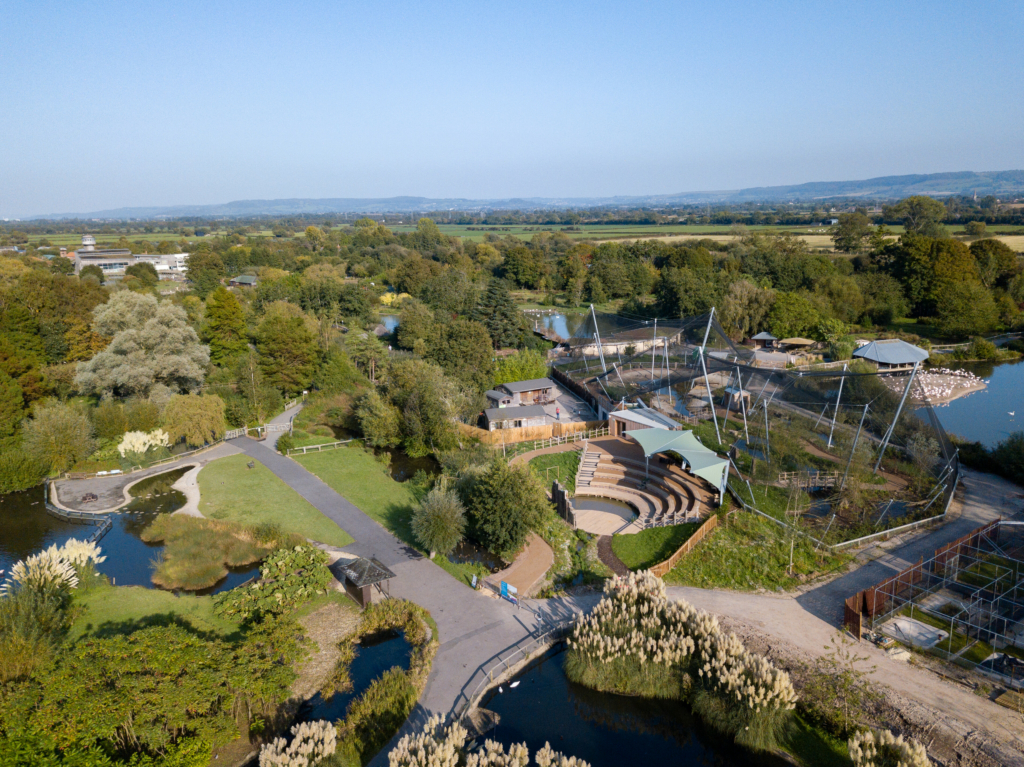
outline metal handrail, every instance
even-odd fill
[[[459,694],[465,701],[461,706],[458,698],[452,707],[452,714],[455,719],[462,720],[470,710],[478,704],[479,700],[487,689],[494,684],[495,672],[501,667],[506,673],[510,668],[512,660],[521,655],[524,660],[528,659],[532,650],[542,643],[551,645],[564,638],[575,622],[575,617],[550,628],[542,634],[533,638],[529,644],[523,647],[517,646],[513,652],[504,658],[498,655],[498,661],[485,671],[479,668],[467,685],[479,674],[484,675],[471,695]]]

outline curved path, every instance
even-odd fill
[[[376,556],[396,573],[390,593],[428,608],[438,625],[440,646],[426,687],[406,725],[370,764],[387,765],[387,754],[399,736],[419,726],[432,714],[448,714],[456,703],[475,690],[481,672],[546,629],[592,607],[600,596],[527,601],[519,608],[473,592],[375,522],[298,463],[251,439],[241,438],[231,443],[259,461],[357,540],[344,550],[362,556]],[[730,619],[753,625],[755,632],[770,642],[787,643],[812,656],[823,655],[829,637],[835,633],[843,599],[916,558],[994,517],[1010,515],[1019,510],[1020,489],[993,476],[968,472],[961,518],[924,535],[851,573],[795,598],[671,587],[669,593]],[[954,731],[970,730],[965,737],[975,737],[990,729],[1001,731],[1003,742],[1016,738],[1012,713],[964,689],[945,682],[922,670],[894,661],[861,642],[856,652],[866,652],[877,667],[871,675],[919,704]]]

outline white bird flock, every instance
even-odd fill
[[[986,381],[969,371],[940,368],[918,373],[917,380],[922,396],[928,400],[939,400],[948,398],[961,390],[975,388],[981,385],[987,385]]]

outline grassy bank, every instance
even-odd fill
[[[303,466],[397,537],[415,548],[422,550],[412,531],[411,518],[418,501],[408,483],[399,483],[392,478],[383,464],[376,460],[371,452],[354,443],[352,447],[345,447],[326,452],[293,457]],[[480,565],[453,563],[440,554],[433,561],[463,583],[470,584],[474,574],[481,578],[489,572]]]
[[[252,469],[247,468],[248,456],[236,455],[217,460],[209,464],[199,473],[198,480],[201,496],[199,507],[201,512],[210,519],[231,521],[250,526],[265,524],[278,525],[283,532],[298,534],[305,538],[339,547],[353,543],[352,538],[258,461]]]
[[[218,616],[213,612],[213,599],[209,596],[176,596],[171,592],[132,586],[112,586],[103,584],[76,595],[76,605],[82,609],[70,632],[70,639],[75,640],[85,635],[100,636],[118,633],[127,633],[146,626],[173,623],[187,623],[196,630],[230,640],[240,638],[238,622]]]
[[[769,520],[747,512],[741,512],[730,517],[728,524],[720,525],[713,535],[702,541],[665,576],[666,583],[704,588],[725,588],[747,591],[763,588],[768,590],[791,589],[809,579],[846,566],[852,556],[844,553],[815,552],[813,543],[802,536],[792,534]],[[793,575],[788,573],[792,543]]]
[[[700,527],[699,523],[686,523],[688,524],[653,528],[634,534],[622,534],[613,536],[612,549],[616,556],[631,570],[647,569],[669,558]]]
[[[568,491],[570,495],[575,493],[575,477],[579,464],[581,452],[576,449],[562,452],[540,455],[530,460],[529,464],[545,482],[545,486],[550,490],[550,483],[557,479]]]

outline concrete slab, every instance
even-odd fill
[[[884,624],[881,628],[882,633],[904,643],[927,649],[931,648],[949,636],[949,633],[913,619],[905,617],[898,617]]]

